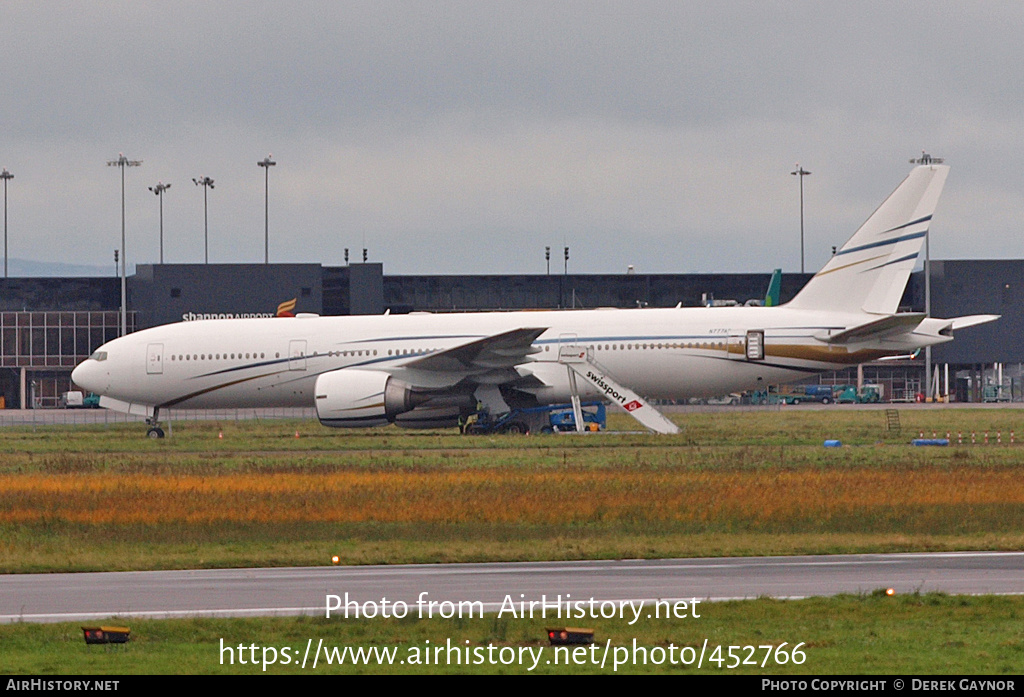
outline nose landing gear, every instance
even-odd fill
[[[161,439],[165,437],[163,429],[159,427],[159,422],[158,417],[159,411],[159,407],[154,407],[153,413],[152,417],[146,419],[146,423],[150,426],[146,434],[148,438]]]

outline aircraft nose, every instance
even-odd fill
[[[83,388],[84,390],[98,394],[102,394],[106,392],[109,381],[109,377],[106,370],[95,360],[91,359],[87,359],[78,365],[72,372],[71,376],[73,383]]]

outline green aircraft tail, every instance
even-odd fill
[[[773,271],[765,298],[764,303],[764,307],[773,307],[779,305],[782,269],[778,268]]]

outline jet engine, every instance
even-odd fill
[[[381,371],[343,369],[326,373],[317,378],[314,391],[317,415],[322,425],[332,427],[366,427],[382,425],[393,422],[398,415],[411,410],[430,396],[413,392],[410,386]]]
[[[467,410],[461,409],[457,406],[452,406],[428,404],[416,408],[408,412],[399,415],[394,422],[398,427],[412,429],[428,429],[456,427],[459,423],[459,417],[462,412]]]

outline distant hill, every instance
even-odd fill
[[[114,263],[104,266],[81,265],[52,262],[44,262],[14,258],[10,258],[8,265],[8,277],[86,277],[113,276],[117,275]],[[135,273],[134,265],[128,265],[127,276]]]

